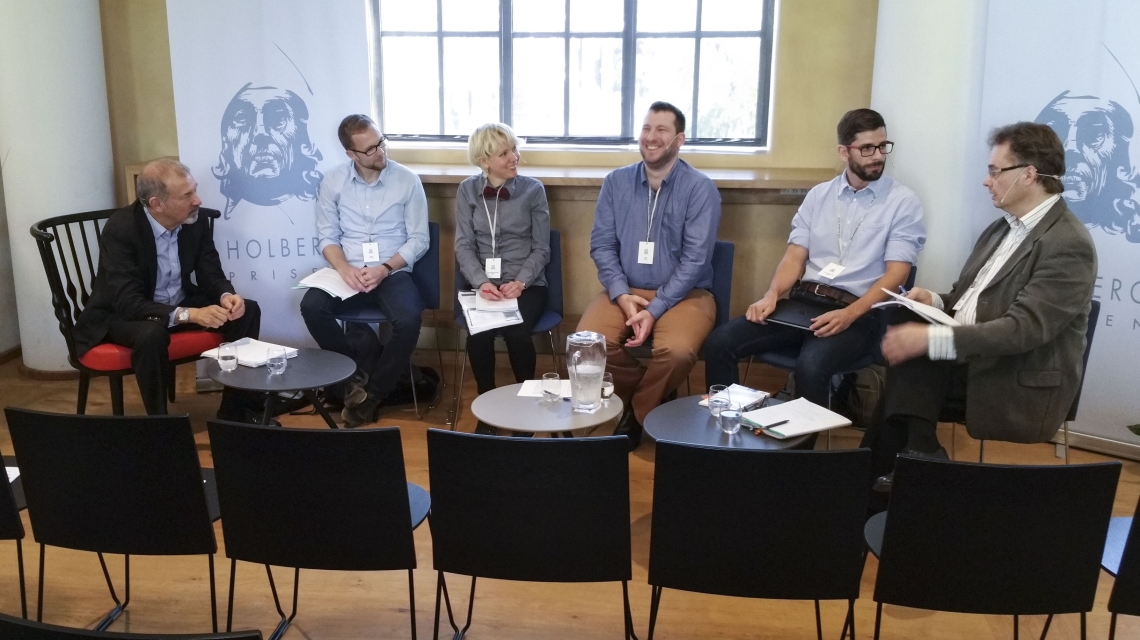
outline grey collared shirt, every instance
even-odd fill
[[[657,319],[695,288],[711,289],[712,283],[711,259],[720,219],[720,195],[712,180],[679,158],[657,194],[651,193],[642,162],[615,170],[606,176],[599,195],[591,237],[591,255],[597,267],[599,279],[612,300],[634,288],[656,290],[656,296],[646,309]],[[653,264],[640,264],[638,259],[639,243],[647,240],[654,243]]]
[[[464,277],[475,288],[486,282],[497,284],[518,280],[525,286],[546,286],[545,269],[550,257],[549,237],[550,229],[549,207],[542,183],[534,178],[519,176],[505,182],[502,186],[509,194],[508,199],[484,198],[483,191],[487,181],[481,175],[467,178],[458,187],[456,199],[456,221],[455,254]],[[501,258],[501,279],[488,279],[485,270],[486,260],[493,257]],[[495,240],[493,251],[491,226],[495,222]]]
[[[329,170],[320,184],[317,205],[317,226],[320,252],[332,245],[340,246],[348,263],[356,267],[364,266],[363,242],[377,242],[381,264],[399,253],[409,265],[402,270],[411,271],[415,262],[427,252],[429,242],[427,202],[420,178],[409,169],[389,159],[378,179],[369,185],[359,176],[352,161]]]

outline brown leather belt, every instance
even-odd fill
[[[858,300],[858,296],[842,289],[821,283],[810,281],[799,281],[793,288],[793,292],[809,294],[829,299],[847,305],[851,304]]]

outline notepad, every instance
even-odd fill
[[[294,289],[307,288],[315,288],[320,289],[335,297],[345,300],[359,293],[348,285],[336,270],[326,266],[306,277],[293,287]]]
[[[874,304],[873,307],[878,308],[886,306],[895,305],[905,306],[930,322],[937,324],[954,327],[961,326],[959,322],[943,311],[935,307],[899,295],[885,288],[881,289],[894,299]]]
[[[264,366],[268,361],[268,350],[273,347],[282,347],[277,345],[250,338],[244,338],[235,342],[237,349],[238,364],[248,367],[257,367]],[[219,349],[215,348],[202,353],[201,357],[217,358]],[[284,346],[287,358],[294,358],[299,353],[297,349]]]
[[[475,309],[482,312],[491,311],[506,312],[519,311],[517,298],[504,299],[498,300],[489,300],[484,298],[480,295],[476,295],[475,300]]]
[[[747,428],[762,430],[764,434],[779,439],[785,439],[851,425],[851,421],[843,416],[811,402],[804,398],[800,398],[788,402],[751,411],[742,414],[742,421]],[[784,424],[769,428],[765,425],[774,425],[781,422]]]
[[[517,396],[522,397],[529,397],[542,398],[544,394],[542,388],[542,380],[528,380],[523,382]],[[561,380],[561,397],[568,400],[571,396],[571,382],[568,380]]]
[[[767,392],[753,389],[737,384],[731,384],[726,390],[731,402],[738,403],[746,410],[763,402],[771,395]],[[700,406],[708,406],[708,402],[709,398],[707,396],[699,402]],[[715,397],[723,397],[726,392],[719,392]]]

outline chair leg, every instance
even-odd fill
[[[1064,442],[1064,461],[1067,466],[1070,461],[1069,432],[1069,423],[1067,420],[1063,422]]]
[[[979,456],[979,463],[984,463],[984,445],[985,441],[981,439],[980,443]]]
[[[79,385],[78,389],[77,406],[77,415],[85,415],[85,410],[89,391],[90,381],[90,375],[85,371],[80,371]]]
[[[1019,636],[1019,617],[1016,613],[1013,617],[1013,640],[1018,640]]]
[[[270,565],[265,565],[276,609],[281,619],[268,640],[279,640],[285,633],[291,624],[297,613],[299,584],[299,568],[295,568],[294,589],[291,615],[287,617],[281,607],[272,572]]]
[[[747,380],[750,370],[750,368],[753,362],[753,357],[750,356],[748,359],[744,375],[741,379],[741,383],[747,386]]]
[[[461,378],[462,374],[460,370],[460,355],[459,342],[461,335],[460,329],[457,326],[455,334],[455,356],[453,372],[453,392],[452,405],[450,409],[447,421],[453,431],[457,428],[458,414],[458,406],[460,399],[462,382]]]
[[[653,586],[651,593],[651,605],[647,640],[652,640],[654,636],[655,626],[663,588],[658,586]]]
[[[441,386],[437,395],[438,400],[431,405],[433,409],[443,397],[443,388],[446,384],[444,365],[442,354],[442,348],[439,337],[438,324],[436,320],[436,310],[432,309],[432,322],[434,327],[436,327],[435,334],[436,349],[439,366],[440,384]]]
[[[956,431],[957,423],[951,422],[951,442],[950,459],[955,461],[956,457]]]
[[[168,401],[172,403],[176,401],[176,367],[173,363],[168,364],[167,375],[165,381]]]
[[[28,619],[24,567],[22,547],[22,540],[18,539],[16,541],[18,568],[19,582],[21,605],[21,612],[24,619]]]
[[[823,640],[820,608],[820,604],[819,600],[814,600],[815,617],[817,629],[817,640]]]
[[[628,594],[628,582],[624,580],[622,582],[624,615],[625,621],[625,640],[637,640],[635,633],[631,609]]]
[[[210,589],[211,612],[212,622],[212,632],[216,634],[218,630],[217,601],[214,559],[214,554],[208,554]]]
[[[123,379],[121,374],[114,374],[109,377],[109,382],[111,394],[112,406],[112,414],[119,416],[124,415],[123,398]]]
[[[1086,613],[1082,611],[1080,614],[1081,634],[1081,640],[1087,640],[1087,636]]]
[[[879,640],[880,636],[881,621],[882,609],[882,602],[877,603],[874,636],[874,640]]]
[[[439,570],[437,581],[437,588],[433,640],[438,640],[439,636],[440,607],[441,597],[446,608],[449,624],[454,631],[453,640],[462,640],[465,636],[466,631],[470,628],[472,622],[474,598],[476,586],[476,577],[472,576],[467,619],[464,627],[460,629],[455,622],[444,573]]]
[[[409,375],[411,384],[413,399],[413,410],[418,420],[423,418],[419,411],[418,398],[414,377],[414,366],[409,360]]]
[[[231,566],[229,588],[227,611],[227,618],[226,631],[227,633],[232,631],[232,626],[234,603],[234,593],[237,563],[236,559],[231,559]]]
[[[408,569],[409,587],[409,593],[411,633],[412,640],[416,640],[417,636],[416,621],[416,613],[414,589],[414,569]]]
[[[1108,640],[1115,640],[1115,636],[1117,617],[1117,613],[1113,612],[1111,616],[1110,622],[1110,626]]]
[[[1053,618],[1053,614],[1049,614],[1046,621],[1041,635],[1039,640],[1045,640],[1051,624]]]
[[[130,600],[130,587],[129,554],[124,555],[125,593],[124,601],[120,602],[113,585],[104,557],[102,553],[97,553],[104,576],[112,599],[116,605],[103,619],[95,628],[96,631],[104,631],[118,618],[128,605]]]
[[[39,575],[38,587],[37,610],[37,622],[42,622],[44,587],[45,553],[46,547],[44,543],[40,543],[40,550]]]

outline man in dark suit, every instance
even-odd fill
[[[954,327],[909,322],[890,327],[882,342],[882,352],[890,363],[882,420],[864,439],[890,462],[899,449],[910,455],[947,458],[934,430],[943,406],[965,402],[967,429],[973,438],[1028,443],[1044,442],[1053,437],[1063,422],[1080,385],[1086,329],[1097,268],[1096,249],[1087,230],[1062,199],[1065,150],[1054,132],[1046,125],[1022,122],[997,129],[990,135],[991,157],[985,182],[994,204],[1006,214],[983,232],[949,294],[937,294],[915,287],[907,297],[944,310],[962,325]],[[893,478],[889,474],[876,481],[875,489],[887,492]]]
[[[165,381],[171,332],[202,328],[221,332],[227,342],[259,335],[260,310],[255,301],[242,299],[225,276],[206,216],[199,216],[201,201],[196,192],[197,184],[186,166],[174,160],[160,160],[147,164],[137,179],[138,201],[111,215],[101,233],[99,265],[91,296],[76,325],[74,335],[80,356],[104,341],[131,348],[133,368],[148,415],[167,414]],[[255,422],[259,395],[226,388],[218,414],[219,419]]]

